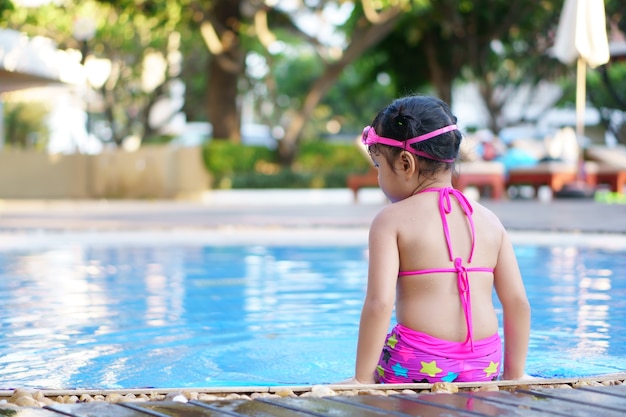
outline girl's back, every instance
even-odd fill
[[[389,206],[381,214],[395,222],[399,255],[399,271],[419,271],[435,269],[458,269],[451,259],[450,248],[452,252],[452,259],[460,258],[459,268],[483,267],[491,269],[495,267],[504,229],[497,218],[487,209],[475,202],[470,202],[473,213],[469,212],[474,224],[474,246],[471,263],[468,258],[472,252],[472,231],[470,220],[457,199],[451,195],[443,200],[444,208],[449,200],[451,211],[445,215],[446,223],[444,227],[440,207],[440,192],[422,192],[421,193]],[[457,272],[432,272],[424,274],[400,276],[397,281],[396,314],[398,322],[408,327],[445,340],[464,341],[467,336],[466,320],[460,297]],[[493,335],[498,329],[497,317],[492,303],[493,283],[493,272],[469,271],[467,276],[471,293],[470,299],[475,340]],[[450,249],[446,240],[445,227],[449,232]]]

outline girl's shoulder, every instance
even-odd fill
[[[387,225],[395,223],[400,219],[404,218],[411,213],[409,207],[405,204],[405,200],[396,202],[388,204],[382,207],[376,214],[373,219],[373,224],[379,224],[383,223]]]
[[[483,205],[477,202],[472,202],[473,211],[474,219],[480,219],[490,223],[491,225],[499,228],[504,229],[504,227],[501,222],[498,216],[492,211]]]
[[[476,203],[472,205],[474,209],[473,218],[476,236],[478,236],[482,242],[489,242],[493,245],[500,247],[503,243],[507,233],[505,228],[498,216],[489,209],[481,204]]]
[[[375,222],[397,225],[400,227],[412,221],[418,221],[423,222],[428,220],[432,216],[439,218],[438,206],[434,200],[430,201],[426,196],[412,196],[412,197],[384,206],[376,215],[374,219]]]

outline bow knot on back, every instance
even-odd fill
[[[472,324],[471,301],[469,280],[467,268],[463,264],[462,258],[458,257],[454,259],[454,265],[457,275],[457,284],[463,309],[466,313],[465,315],[468,334],[465,342],[469,341],[471,346],[471,350],[474,351]]]

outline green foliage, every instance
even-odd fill
[[[596,108],[602,108],[619,109],[626,112],[626,60],[619,62],[611,62],[605,66],[592,70],[587,70],[587,92],[590,99]]]
[[[562,0],[521,0],[512,2],[508,0],[453,0],[445,2],[417,3],[407,12],[391,34],[360,60],[371,63],[373,73],[388,72],[398,95],[425,91],[430,85],[442,99],[451,100],[451,88],[454,82],[463,79],[477,84],[492,119],[492,129],[497,130],[502,127],[498,125],[502,119],[500,112],[506,101],[513,93],[516,85],[535,82],[542,76],[551,76],[563,68],[553,60],[547,58],[547,50],[554,43],[552,39],[562,4]]]
[[[357,134],[385,104],[398,95],[424,91],[436,83],[449,83],[461,77],[479,83],[487,99],[501,95],[507,86],[565,71],[565,66],[546,58],[545,51],[551,44],[563,0],[453,0],[442,2],[427,0],[379,0],[374,4],[382,12],[392,4],[403,4],[406,10],[392,34],[351,64],[342,70],[337,82],[320,100],[304,129],[303,138],[323,138],[339,126],[341,134]],[[145,54],[158,53],[166,56],[172,44],[178,43],[183,60],[180,76],[186,87],[184,110],[189,121],[206,120],[207,72],[212,57],[199,30],[200,23],[210,21],[219,29],[226,22],[216,22],[212,9],[216,2],[198,2],[194,0],[86,0],[78,2],[52,2],[37,8],[14,7],[8,0],[0,0],[0,26],[13,28],[29,34],[52,37],[62,48],[80,49],[82,45],[72,36],[73,22],[77,17],[90,16],[96,20],[96,36],[89,41],[89,53],[113,60],[113,73],[104,88],[105,102],[112,106],[100,117],[109,119],[116,143],[130,134],[146,135],[148,143],[155,134],[147,124],[148,112],[157,99],[167,95],[167,82],[151,93],[140,87]],[[314,82],[336,56],[321,53],[320,45],[298,31],[294,24],[295,14],[278,7],[262,6],[268,13],[270,31],[285,48],[268,51],[260,44],[251,14],[244,14],[234,27],[238,27],[243,63],[252,51],[265,60],[258,67],[268,66],[268,75],[251,76],[237,85],[240,92],[251,96],[259,122],[272,126],[287,127]],[[293,169],[321,170],[323,149],[307,152],[305,142]],[[352,2],[354,9],[342,28],[348,40],[359,26],[366,25],[362,2]],[[626,20],[620,19],[624,0],[606,0],[607,17],[622,27]],[[302,2],[301,7],[315,13],[330,5],[330,1]],[[237,0],[248,11],[256,9],[261,3],[248,0]],[[489,109],[495,117],[502,103],[493,100]],[[618,83],[624,79],[623,72],[611,77]],[[173,68],[167,68],[167,76],[178,76]],[[335,166],[353,166],[341,159]],[[339,153],[332,153],[323,158],[337,158]],[[267,163],[274,163],[273,154]]]
[[[340,133],[358,135],[364,126],[370,123],[379,111],[396,97],[395,85],[392,83],[388,72],[375,73],[373,69],[374,65],[371,61],[364,59],[347,67],[342,73],[339,79],[323,99],[321,105],[329,107],[329,114],[326,120],[321,121],[325,123],[329,120],[337,120],[341,126]],[[317,135],[326,133],[325,124],[318,130]],[[385,82],[389,77],[389,83]]]
[[[294,171],[290,169],[283,169],[274,174],[266,174],[254,172],[250,173],[234,173],[232,177],[232,182],[228,183],[232,189],[255,188],[285,188],[289,189],[304,188],[313,188],[317,189],[326,188],[346,188],[346,176],[353,172],[344,170],[315,173]]]
[[[193,32],[188,27],[181,30],[181,39],[185,40],[181,44],[181,52],[183,56],[183,60],[181,76],[185,83],[185,99],[183,110],[188,121],[207,121],[206,98],[207,85],[208,83],[207,70],[209,59],[209,55],[203,40],[197,36],[193,36]]]
[[[587,96],[595,108],[599,109],[603,125],[612,131],[619,143],[626,144],[626,61],[610,62],[603,66],[592,71],[587,71]],[[621,111],[621,118],[617,117],[615,110]]]
[[[421,45],[424,33],[434,22],[432,17],[421,17],[429,10],[419,7],[417,10],[407,13],[392,32],[367,54],[358,59],[361,66],[365,65],[365,70],[371,80],[379,73],[384,72],[390,75],[394,89],[393,95],[404,95],[418,91],[429,83],[430,70],[428,66],[424,49]]]
[[[9,13],[13,11],[14,10],[14,6],[11,0],[0,0],[0,16],[6,12]]]
[[[249,188],[311,188],[313,174],[307,173],[300,173],[285,169],[273,174],[266,174],[255,172],[238,172],[233,174],[231,187],[234,189]]]
[[[330,172],[343,169],[349,171],[361,171],[366,170],[371,164],[358,149],[354,143],[334,143],[318,140],[316,141],[310,140],[302,143],[294,165],[294,169],[313,172],[318,171]]]
[[[326,136],[330,133],[357,134],[374,116],[377,112],[395,96],[395,90],[393,84],[377,81],[379,68],[374,69],[374,62],[383,66],[385,57],[381,56],[374,60],[365,59],[344,69],[333,86],[317,105],[313,115],[307,122],[302,133],[302,138],[317,138]],[[299,39],[290,39],[289,34],[279,30],[274,34],[284,37],[290,43],[282,53],[264,58],[271,66],[271,73],[264,79],[248,79],[249,87],[246,93],[254,95],[253,102],[256,108],[256,113],[265,118],[261,122],[272,126],[285,126],[289,124],[289,119],[294,110],[302,106],[302,99],[306,96],[314,82],[323,74],[324,68],[323,63],[310,45],[303,44]],[[330,122],[339,127],[339,132],[328,128]],[[269,106],[274,110],[268,115],[264,114]]]
[[[624,13],[624,0],[605,0],[605,12],[608,20],[619,29],[622,33],[626,33],[626,19]]]
[[[47,144],[49,133],[46,123],[46,117],[49,110],[44,104],[35,102],[4,102],[4,119],[6,142],[7,145],[14,148],[29,149],[43,149]]]
[[[175,137],[176,136],[170,135],[150,135],[152,136],[147,136],[142,139],[142,145],[146,145],[148,144],[152,145],[167,144],[171,142]]]
[[[231,175],[236,172],[254,172],[260,162],[272,164],[275,159],[275,153],[266,147],[260,146],[247,146],[225,140],[213,140],[204,145],[203,156],[205,164],[208,170],[218,182],[223,178]]]
[[[352,173],[367,171],[371,165],[353,143],[331,143],[318,140],[303,143],[292,168],[280,167],[276,162],[277,156],[275,152],[260,146],[247,146],[222,140],[218,142],[214,140],[205,145],[203,152],[205,164],[213,179],[213,188],[337,188],[346,186],[346,176]]]
[[[145,88],[143,81],[145,57],[159,55],[169,59],[168,52],[180,42],[180,50],[186,50],[188,43],[202,38],[198,31],[189,31],[190,12],[186,1],[170,0],[86,0],[78,2],[51,2],[36,8],[17,6],[10,12],[4,11],[0,0],[1,17],[0,26],[18,30],[30,36],[45,36],[54,40],[60,49],[76,50],[81,52],[84,60],[86,55],[112,60],[111,74],[101,90],[106,105],[101,118],[106,118],[111,128],[113,141],[119,145],[127,135],[153,136],[155,132],[148,122],[148,114],[159,98],[168,94],[168,78],[177,76],[177,70],[172,66],[166,68],[161,75],[165,79],[161,84]],[[74,37],[74,25],[77,19],[91,19],[96,28],[93,38],[83,42]]]
[[[587,97],[595,108],[619,109],[626,112],[626,78],[626,61],[620,62],[610,62],[606,65],[593,69],[587,69],[586,74],[586,91]],[[557,104],[560,107],[574,107],[576,100],[576,66],[574,65],[569,68],[569,73],[558,79],[559,86],[563,89],[563,93]]]

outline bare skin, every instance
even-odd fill
[[[416,193],[430,187],[451,187],[452,171],[439,171],[434,178],[427,179],[420,175],[418,158],[406,151],[399,154],[392,167],[382,154],[372,154],[372,160],[378,168],[379,186],[392,203],[381,210],[371,224],[369,239],[369,264],[367,293],[362,311],[358,343],[355,376],[343,383],[377,383],[375,370],[387,334],[395,304],[397,321],[405,326],[441,339],[461,342],[466,339],[467,330],[454,273],[440,273],[398,277],[398,271],[451,267],[438,206],[438,193]],[[503,379],[521,379],[524,375],[530,329],[530,308],[512,245],[503,226],[493,213],[476,202],[472,202],[477,240],[471,265],[494,268],[494,272],[472,272],[469,276],[474,335],[474,341],[494,335],[498,330],[498,320],[492,301],[492,291],[494,287],[503,307],[504,351]],[[471,239],[466,218],[455,199],[451,198],[453,210],[447,217],[454,254],[466,260],[470,251]]]

